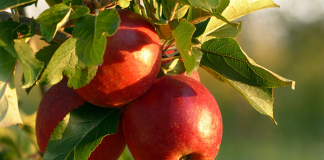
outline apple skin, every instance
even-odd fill
[[[158,75],[161,63],[162,54],[159,37],[154,28],[145,18],[133,12],[126,10],[117,10],[119,14],[121,21],[120,25],[116,33],[112,36],[107,38],[107,43],[102,65],[99,66],[95,77],[90,82],[90,83],[80,88],[74,90],[87,101],[97,106],[106,107],[117,107],[122,106],[130,102],[144,94],[151,86]]]
[[[199,82],[187,76],[177,74],[173,75],[164,76],[157,79],[147,93],[127,105],[124,115],[123,122],[123,129],[127,145],[135,160],[176,160],[188,158],[192,160],[213,160],[216,156],[220,146],[223,131],[221,114],[217,102],[209,91]]]
[[[200,81],[200,77],[197,70],[196,70],[188,77],[190,77],[198,81],[199,83]],[[187,72],[183,72],[182,75],[186,75],[187,77]]]
[[[67,80],[65,77],[62,81],[57,84],[52,86],[44,95],[40,103],[37,114],[36,121],[36,133],[37,141],[40,151],[44,153],[52,132],[53,132],[55,128],[71,110],[75,109],[84,104],[85,100],[75,93],[75,91],[67,86]],[[122,129],[122,115],[121,113],[119,127],[118,131],[114,134],[104,137],[102,141],[98,146],[91,154],[88,160],[95,160],[102,159],[117,160],[120,156],[125,148],[126,144]]]

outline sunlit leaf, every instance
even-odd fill
[[[69,77],[69,82],[70,86],[72,85],[75,89],[83,86],[89,83],[91,80],[95,75],[97,70],[97,66],[87,67],[80,62],[79,63],[78,58],[75,51],[76,51],[76,38],[71,38],[65,42],[57,49],[49,62],[40,79],[37,83],[40,85],[51,84],[55,84],[62,80],[63,77],[63,73]]]
[[[31,140],[26,132],[18,126],[10,126],[12,127],[8,127],[4,128],[0,127],[0,143],[2,147],[6,146],[7,147],[15,154],[15,160],[21,159],[28,160],[31,155],[37,154],[37,147],[35,143]]]
[[[253,86],[239,82],[239,81],[232,80],[224,77],[220,74],[218,73],[214,70],[208,67],[202,61],[200,66],[216,78],[218,79],[226,82],[239,92],[251,105],[252,107],[262,114],[267,115],[275,124],[276,122],[273,117],[273,105],[274,101],[273,94],[273,88],[267,88],[263,87]]]
[[[238,29],[232,27],[231,25],[227,24],[224,25],[213,32],[203,37],[199,37],[198,41],[199,40],[201,44],[204,43],[204,42],[214,38],[236,38],[241,31],[242,27],[242,22],[240,21],[236,23],[240,24]]]
[[[14,48],[14,42],[13,40],[18,38],[18,34],[20,35],[24,35],[28,33],[30,28],[27,25],[18,23],[19,22],[12,21],[9,21],[5,22],[0,22],[0,46],[1,46],[15,57],[18,59],[16,52]]]
[[[228,6],[230,2],[230,0],[220,0],[220,2],[218,6],[216,7],[215,11],[218,13],[222,13]]]
[[[5,127],[16,124],[21,123],[22,123],[18,108],[18,102],[15,85],[14,80],[14,72],[17,59],[15,58],[9,53],[1,47],[0,48],[0,100],[0,127]]]
[[[228,6],[222,13],[221,15],[225,18],[230,21],[234,20],[242,16],[246,15],[255,11],[267,8],[276,7],[280,7],[271,0],[231,0]],[[220,27],[225,24],[225,22],[215,17],[212,17],[207,26],[202,36],[205,36],[211,33],[216,30]]]
[[[43,62],[44,62],[44,64],[45,68],[50,61],[55,52],[60,46],[59,44],[52,44],[48,46],[46,46],[44,47],[37,52],[35,56],[36,56],[37,59]]]
[[[179,74],[184,73],[186,71],[184,65],[184,63],[178,58],[176,59],[173,60],[173,61],[161,64],[161,69],[164,74],[164,75]]]
[[[64,4],[58,4],[48,9],[41,13],[37,19],[37,20],[40,24],[43,37],[45,38],[47,42],[49,42],[53,39],[56,34],[57,31],[67,22],[69,17],[71,13],[71,8],[68,6]]]
[[[32,86],[36,81],[43,67],[43,63],[39,61],[36,59],[32,50],[28,44],[23,40],[25,39],[16,39],[25,34],[29,33],[30,29],[27,25],[18,23],[18,22],[9,21],[7,22],[0,22],[0,46],[1,46],[10,53],[14,57],[20,61],[23,67],[25,82],[22,87],[24,88],[28,88]]]
[[[184,4],[190,5],[196,8],[200,8],[205,10],[207,11],[211,11],[216,8],[219,4],[220,0],[174,0],[177,2]]]
[[[178,51],[179,51],[182,58],[184,62],[185,67],[188,74],[189,75],[190,75],[198,68],[201,57],[201,52],[193,47],[191,43],[192,36],[195,30],[195,27],[191,24],[185,21],[180,21],[179,25],[178,23],[174,21],[169,25],[171,25],[172,31],[173,36],[176,42],[176,46]]]
[[[72,12],[69,18],[70,19],[76,19],[81,17],[85,15],[90,12],[89,8],[87,7],[80,6],[82,7],[78,7],[74,12]]]
[[[294,86],[294,81],[286,79],[272,72],[257,64],[244,53],[238,44],[234,39],[230,38],[215,38],[204,43],[201,47],[203,54],[201,61],[207,66],[228,79],[229,79],[254,86],[257,86],[267,88],[273,88],[282,87],[290,85]]]
[[[212,17],[213,15],[209,12],[202,10],[198,8],[190,7],[189,10],[187,20],[189,22],[195,24],[202,22],[206,20],[206,18]],[[196,33],[198,31],[198,27],[197,29]],[[200,28],[199,30],[201,30]]]
[[[30,3],[38,1],[36,0],[1,0],[0,3],[0,11],[3,11],[7,9],[16,7],[24,5]]]
[[[130,5],[130,1],[128,0],[118,0],[118,5],[122,8],[126,8]]]
[[[23,84],[22,88],[28,88],[35,84],[44,66],[43,62],[37,60],[34,54],[34,53],[28,44],[23,40],[17,40],[19,39],[15,40],[14,41],[14,47],[16,51],[17,56],[19,59],[20,63],[21,63],[23,68],[24,74],[25,83]]]
[[[88,66],[93,65],[98,65],[102,63],[106,44],[106,36],[110,36],[114,34],[119,26],[120,20],[117,11],[113,10],[105,10],[100,12],[98,16],[88,14],[78,19],[74,26],[73,33],[73,37],[77,39],[76,46],[76,53],[79,58],[81,62]]]

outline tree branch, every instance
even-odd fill
[[[54,42],[61,44],[65,42],[67,40],[72,37],[72,35],[68,33],[61,31],[57,31],[56,35],[55,36],[52,40]],[[9,21],[13,21],[12,15],[10,13],[3,11],[1,12],[0,13],[0,22]],[[31,18],[25,17],[20,16],[19,18],[19,22],[24,24],[29,25],[31,21]],[[36,23],[35,28],[35,34],[42,36],[40,26],[38,23]]]

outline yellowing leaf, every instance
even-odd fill
[[[223,11],[221,15],[224,16],[227,20],[231,21],[248,14],[262,9],[276,7],[280,7],[271,0],[231,0],[227,8]],[[215,17],[212,17],[209,23],[206,28],[205,32],[204,33],[201,37],[205,36],[214,31],[223,25],[227,23]]]
[[[19,112],[18,108],[18,104],[15,86],[14,79],[14,72],[17,59],[14,57],[7,51],[4,48],[0,47],[0,100],[0,127],[7,127],[18,123],[22,123]]]
[[[6,127],[20,123],[22,123],[22,120],[19,113],[17,96],[14,81],[14,76],[11,76],[9,83],[6,84],[6,87],[5,92],[3,96],[1,96],[0,103],[0,108],[5,107],[7,107],[4,113],[0,113],[0,116],[4,118],[0,121],[0,127]]]

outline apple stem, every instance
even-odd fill
[[[162,57],[162,61],[167,61],[175,59],[181,58],[181,56],[173,56],[175,57],[163,58]]]
[[[179,160],[192,160],[190,156],[191,155],[186,155],[182,156]]]
[[[164,48],[168,42],[168,40],[167,40],[162,44],[162,48]]]
[[[178,6],[178,1],[175,5],[170,17],[169,20],[170,22],[172,20],[174,16],[176,11],[174,10],[176,10]]]
[[[167,51],[168,48],[172,46],[175,42],[174,39],[172,42],[163,49],[162,53],[166,53],[164,52]]]

